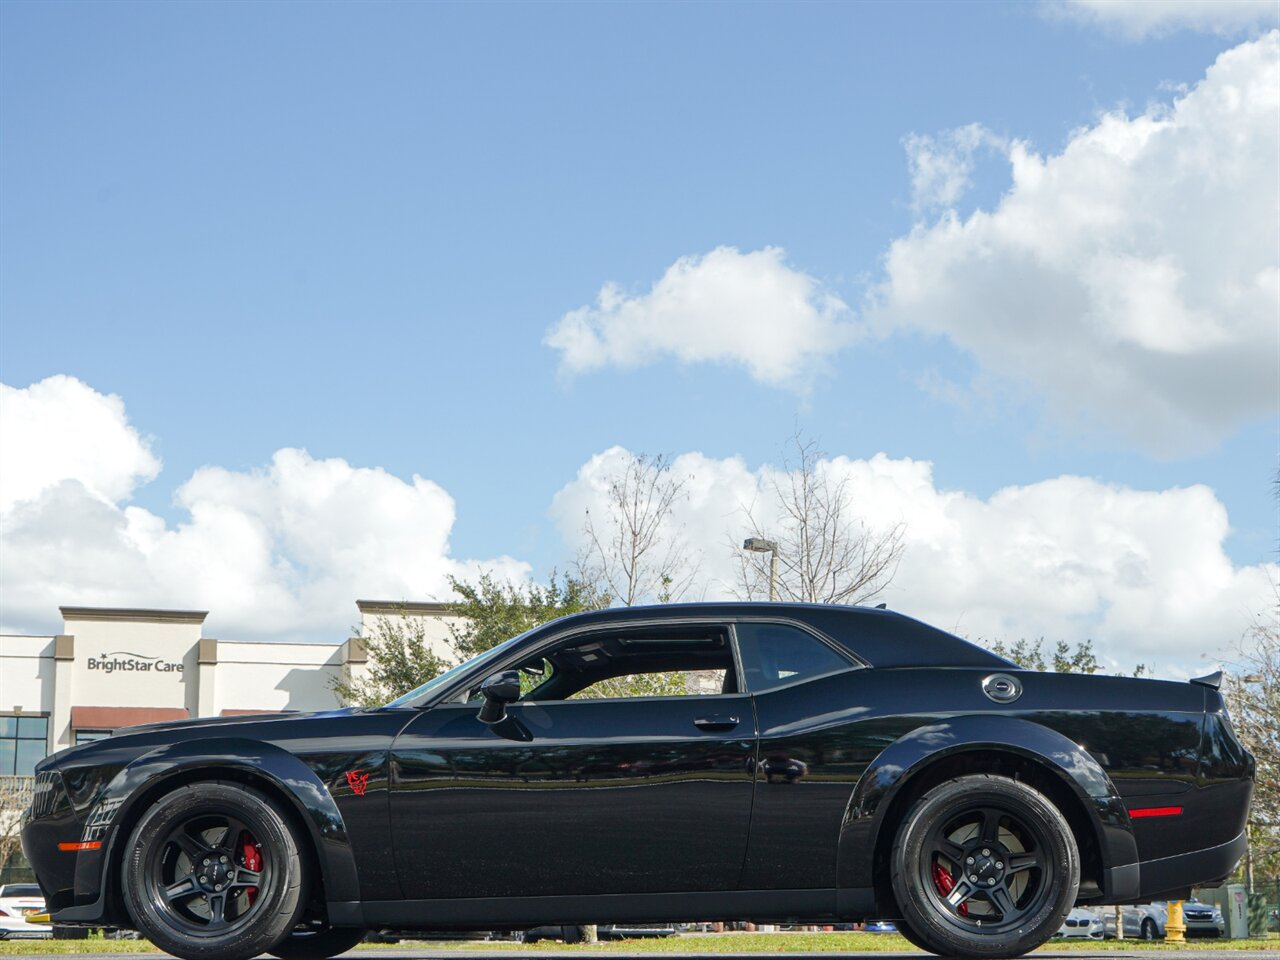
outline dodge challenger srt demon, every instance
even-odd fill
[[[1019,956],[1052,936],[1073,907],[1186,897],[1190,885],[1222,881],[1241,857],[1255,762],[1235,737],[1215,676],[1189,682],[1027,672],[954,636],[888,610],[738,602],[615,609],[564,617],[507,641],[380,708],[195,720],[140,726],[41,761],[21,840],[57,924],[134,927],[165,950],[189,960],[241,960],[266,951],[282,958],[327,958],[350,948],[366,929],[520,929],[542,924],[691,921],[828,922],[890,916],[907,939],[932,952],[980,959]]]

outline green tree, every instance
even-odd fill
[[[448,623],[452,647],[460,660],[468,659],[508,639],[560,616],[608,607],[611,598],[589,580],[570,576],[559,576],[553,571],[546,585],[522,584],[497,579],[483,572],[473,584],[450,576],[450,585],[461,599],[448,605],[449,609],[458,619]]]
[[[425,635],[426,625],[424,619],[403,612],[397,617],[378,617],[374,622],[371,634],[364,637],[368,659],[368,673],[363,677],[355,677],[348,671],[330,680],[330,685],[341,703],[350,706],[372,707],[379,706],[404,694],[448,669],[455,661],[438,655]]]
[[[426,636],[426,619],[401,613],[398,617],[378,617],[365,641],[368,658],[367,676],[355,677],[349,671],[329,683],[343,705],[378,706],[412,690],[454,666],[510,638],[557,617],[608,606],[610,599],[590,583],[569,576],[559,577],[553,572],[546,585],[522,584],[497,579],[485,572],[473,583],[450,577],[450,585],[461,599],[445,605],[455,617],[448,624],[449,637],[446,654],[438,651]]]
[[[1254,755],[1256,763],[1255,783],[1248,821],[1250,871],[1259,875],[1280,878],[1280,590],[1276,590],[1276,602],[1270,610],[1259,616],[1247,632],[1241,645],[1239,663],[1235,664],[1224,688],[1232,721],[1241,742]]]
[[[1100,665],[1094,652],[1091,639],[1080,642],[1073,648],[1064,640],[1058,640],[1051,650],[1044,650],[1044,637],[1032,642],[1024,639],[1008,644],[998,640],[988,646],[991,651],[1025,669],[1041,671],[1051,670],[1060,673],[1075,673],[1092,674],[1097,672]]]

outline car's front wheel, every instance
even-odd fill
[[[1141,938],[1148,941],[1157,939],[1157,930],[1154,920],[1147,918],[1142,921],[1141,930]]]
[[[185,960],[247,960],[277,946],[296,927],[304,906],[302,864],[298,842],[284,817],[264,794],[239,784],[209,781],[185,785],[160,798],[142,815],[129,841],[121,875],[125,904],[138,929],[163,950]]]
[[[1019,956],[1041,945],[1058,931],[1076,899],[1079,885],[1079,857],[1075,840],[1063,816],[1048,798],[1024,783],[993,775],[973,775],[950,780],[925,793],[911,808],[898,831],[891,860],[892,887],[912,942],[938,954],[988,960]]]
[[[283,960],[328,960],[350,950],[365,938],[365,930],[355,928],[337,928],[325,927],[315,930],[295,931],[269,950],[272,955]]]

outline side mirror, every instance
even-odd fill
[[[487,678],[481,685],[480,690],[484,699],[479,712],[479,720],[490,725],[501,722],[506,716],[506,705],[518,701],[521,694],[520,675],[518,671],[504,671]]]

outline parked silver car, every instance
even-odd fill
[[[1183,913],[1187,936],[1225,937],[1226,933],[1225,919],[1219,906],[1194,900],[1184,902]]]
[[[1125,906],[1121,908],[1123,921],[1124,937],[1132,939],[1156,940],[1164,938],[1167,919],[1167,904],[1163,902]],[[1103,908],[1105,937],[1109,939],[1116,937],[1115,920],[1115,907]]]
[[[1125,937],[1151,940],[1164,938],[1166,933],[1168,902],[1157,902],[1149,904],[1122,907]],[[1183,902],[1183,914],[1187,937],[1224,937],[1226,931],[1224,919],[1220,907],[1193,899]],[[1106,908],[1104,912],[1105,934],[1107,938],[1115,938],[1114,908]]]

